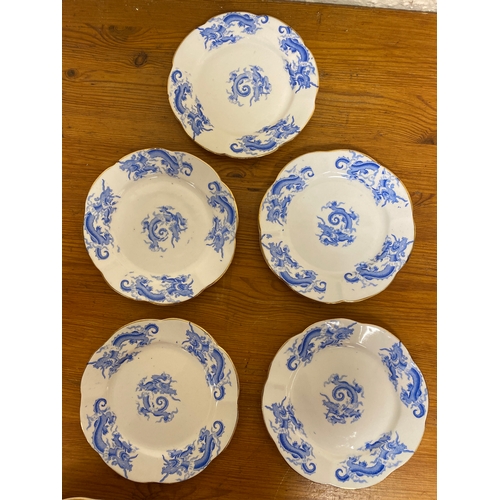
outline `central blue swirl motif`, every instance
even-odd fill
[[[116,335],[109,344],[103,346],[96,352],[101,355],[97,360],[87,363],[102,371],[103,378],[110,378],[124,363],[132,361],[135,356],[140,353],[141,348],[150,344],[154,339],[160,328],[155,323],[150,323],[144,326],[131,326],[125,331]]]
[[[110,232],[110,225],[112,218],[112,214],[116,211],[117,198],[121,197],[114,194],[110,186],[106,187],[104,178],[102,181],[102,190],[100,194],[96,195],[90,195],[87,200],[86,212],[84,219],[85,241],[87,250],[93,249],[97,258],[101,260],[107,259],[109,255],[108,245],[113,246],[114,239]]]
[[[267,245],[262,241],[273,237],[269,234],[264,234],[261,238],[262,247],[266,249],[270,255],[270,265],[274,272],[298,292],[304,294],[312,292],[319,294],[318,300],[323,299],[327,288],[326,282],[317,278],[317,273],[312,270],[306,270],[296,261],[291,257],[288,245],[282,246],[284,242],[280,241],[276,243],[270,240]]]
[[[171,177],[178,178],[180,173],[190,177],[194,167],[188,162],[184,160],[185,154],[180,152],[171,152],[161,149],[150,149],[135,153],[128,159],[119,162],[119,166],[120,170],[127,172],[128,178],[135,181],[143,178],[148,175],[155,174],[165,174]]]
[[[101,456],[104,461],[113,466],[118,466],[123,472],[125,478],[128,478],[128,474],[133,468],[133,461],[137,456],[137,454],[133,455],[138,449],[123,439],[116,426],[116,415],[108,408],[106,399],[100,398],[95,401],[94,406],[94,415],[87,415],[88,423],[87,431],[93,425],[92,438],[92,446]]]
[[[182,73],[180,70],[174,70],[171,75],[171,80],[173,84],[172,90],[169,95],[173,101],[173,108],[177,113],[181,122],[186,130],[190,127],[192,132],[192,139],[204,132],[214,130],[208,118],[204,115],[203,108],[198,98],[193,95],[193,89],[192,85]]]
[[[216,348],[213,341],[205,336],[201,336],[195,332],[191,322],[190,327],[186,332],[187,339],[182,344],[183,349],[195,356],[205,368],[207,385],[213,389],[213,396],[216,401],[222,400],[225,395],[225,384],[232,385],[230,379],[231,369],[225,375],[225,360],[224,356],[220,350]]]
[[[284,142],[291,136],[298,133],[300,129],[294,122],[294,117],[289,115],[287,117],[280,120],[275,124],[270,126],[266,126],[261,129],[254,135],[246,135],[240,138],[235,142],[231,144],[230,149],[236,153],[244,153],[250,155],[256,155],[263,151],[269,153],[275,149]]]
[[[253,101],[254,103],[260,100],[261,96],[266,96],[271,93],[272,87],[267,76],[262,75],[263,69],[258,66],[252,65],[248,68],[244,68],[240,73],[239,69],[230,73],[228,84],[229,82],[231,85],[231,90],[226,92],[229,94],[228,100],[232,103],[242,106],[244,105],[238,98],[245,98],[250,96],[249,105],[251,106]]]
[[[342,202],[331,201],[321,208],[332,210],[327,218],[329,225],[323,218],[319,217],[318,228],[322,231],[318,236],[321,243],[326,246],[332,245],[337,247],[341,242],[343,247],[350,245],[355,239],[353,233],[357,231],[353,226],[353,222],[357,225],[359,222],[359,215],[354,212],[352,208],[348,211],[341,207]]]
[[[234,241],[236,233],[236,225],[237,217],[235,207],[231,200],[233,199],[230,193],[222,188],[219,182],[213,181],[208,184],[208,189],[213,193],[212,196],[207,196],[207,201],[210,206],[219,210],[223,217],[213,216],[212,227],[205,240],[209,242],[205,245],[213,247],[216,252],[221,254],[221,262],[224,257],[223,248],[226,242],[230,243]]]
[[[347,282],[354,283],[361,283],[363,288],[369,285],[374,286],[379,285],[373,280],[383,280],[395,275],[398,271],[403,266],[407,259],[405,251],[413,242],[404,237],[399,239],[395,236],[386,236],[381,252],[368,262],[362,262],[355,265],[355,271],[345,274],[344,278]]]
[[[268,22],[268,16],[258,16],[247,13],[243,14],[239,13],[230,13],[215,17],[199,28],[200,35],[204,38],[204,43],[205,49],[211,50],[226,44],[233,44],[247,35],[253,35],[261,28],[260,24],[264,24]]]
[[[307,438],[303,425],[295,416],[293,405],[289,403],[285,405],[286,396],[282,401],[265,407],[273,413],[274,419],[269,421],[272,429],[277,436],[279,447],[290,456],[286,457],[289,462],[296,466],[300,466],[303,471],[308,474],[313,474],[316,470],[316,464],[311,460],[314,458],[313,449],[311,445],[302,438]]]
[[[137,300],[147,300],[160,303],[165,302],[170,303],[181,297],[193,297],[194,293],[192,289],[193,280],[190,275],[180,275],[176,277],[172,277],[167,275],[157,276],[152,276],[151,279],[141,275],[137,276],[129,276],[120,283],[121,290],[128,293]]]
[[[330,346],[339,347],[343,346],[343,341],[349,338],[354,332],[354,326],[356,322],[344,327],[339,323],[327,322],[322,325],[313,327],[304,334],[303,337],[296,339],[291,347],[286,352],[291,352],[291,356],[287,359],[287,368],[291,371],[295,371],[302,362],[305,366],[311,362],[314,354],[325,348]]]
[[[351,158],[343,157],[339,157],[335,163],[337,169],[345,171],[343,177],[353,180],[357,180],[370,189],[375,200],[377,206],[381,203],[383,208],[388,203],[399,205],[400,201],[404,203],[404,206],[408,206],[408,200],[400,195],[405,194],[404,188],[400,186],[400,182],[398,178],[373,161],[358,153],[351,151]]]
[[[198,439],[184,449],[176,450],[178,449],[166,450],[167,457],[163,456],[164,465],[161,472],[163,476],[160,480],[161,483],[170,475],[179,475],[178,482],[190,478],[205,468],[212,461],[212,454],[215,458],[220,452],[220,438],[224,432],[225,427],[222,421],[214,421],[211,431],[205,427],[201,429]]]
[[[417,418],[422,418],[426,413],[427,389],[423,389],[423,378],[421,372],[414,364],[409,362],[407,357],[403,353],[401,342],[393,344],[390,349],[384,348],[380,349],[380,355],[383,362],[389,370],[389,378],[397,392],[399,383],[401,388],[400,399],[407,407],[414,408],[413,415]],[[407,384],[405,388],[404,384]]]
[[[391,432],[383,435],[376,441],[367,443],[357,451],[369,452],[363,455],[351,456],[345,461],[341,463],[342,467],[336,470],[335,475],[338,480],[342,482],[346,482],[350,480],[354,482],[363,483],[367,482],[366,477],[376,477],[383,473],[388,469],[396,467],[402,462],[395,459],[403,453],[413,453],[404,443],[399,442],[399,436],[396,432],[394,439]],[[369,462],[363,459],[367,454]]]
[[[360,419],[363,412],[359,407],[363,405],[359,398],[364,396],[363,389],[354,379],[352,384],[344,380],[345,375],[341,376],[333,373],[323,385],[333,384],[335,386],[332,392],[332,396],[333,402],[327,395],[320,393],[324,397],[323,404],[327,409],[325,414],[326,420],[332,424],[346,424],[348,420],[352,423]]]
[[[144,416],[149,420],[150,416],[157,417],[156,423],[165,422],[170,422],[178,411],[177,408],[172,411],[167,411],[170,403],[169,398],[175,401],[180,401],[180,399],[176,398],[177,392],[171,385],[176,382],[170,375],[164,372],[159,375],[152,375],[148,381],[146,376],[140,381],[136,389],[138,396],[139,402],[137,403],[138,413]]]
[[[179,242],[180,233],[187,230],[187,220],[178,212],[173,212],[174,208],[170,206],[157,207],[159,212],[154,212],[146,217],[142,222],[142,232],[147,234],[149,240],[144,240],[148,245],[150,250],[165,252],[167,248],[164,248],[159,244],[168,240],[169,235],[171,235],[171,245],[175,249],[175,242]]]
[[[299,171],[298,166],[294,166],[285,172],[286,176],[278,178],[271,187],[262,204],[262,210],[267,210],[267,215],[266,220],[273,223],[277,222],[278,224],[283,225],[287,219],[287,211],[292,199],[296,193],[304,190],[307,185],[307,179],[312,178],[315,174],[310,166],[303,167]]]
[[[318,87],[315,66],[312,61],[312,55],[300,39],[299,35],[288,26],[280,26],[279,31],[282,35],[280,38],[280,48],[287,56],[285,63],[285,68],[289,75],[291,88],[297,92],[303,89],[307,89],[311,87]]]

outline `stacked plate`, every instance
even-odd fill
[[[266,427],[286,462],[301,475],[314,481],[343,488],[362,488],[378,483],[412,457],[422,438],[428,406],[427,391],[423,376],[400,341],[385,329],[344,319],[318,322],[287,341],[275,356],[263,393],[262,410]],[[236,369],[228,355],[204,329],[183,319],[140,320],[122,327],[92,356],[82,377],[81,424],[89,444],[113,470],[132,481],[169,483],[189,479],[204,470],[228,445],[237,423],[239,386]],[[85,244],[91,259],[113,290],[130,299],[161,305],[177,304],[193,298],[221,278],[231,264],[235,251],[238,213],[235,197],[212,167],[192,154],[153,147],[128,154],[99,175],[87,195],[83,228]],[[364,300],[384,290],[402,268],[412,251],[415,233],[410,196],[398,176],[369,157],[352,149],[306,153],[284,167],[263,198],[259,210],[260,243],[263,256],[272,271],[294,291],[322,303]],[[177,49],[168,81],[168,95],[173,112],[188,135],[208,151],[237,158],[253,158],[269,154],[298,135],[313,114],[318,87],[318,72],[314,57],[294,29],[270,16],[235,12],[218,15],[190,33]]]

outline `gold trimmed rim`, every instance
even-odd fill
[[[265,198],[266,198],[271,188],[290,164],[296,161],[302,156],[319,153],[319,154],[330,153],[334,153],[338,151],[343,151],[343,149],[334,149],[336,150],[317,151],[313,151],[299,156],[288,162],[279,172],[269,188],[266,190],[259,206],[258,218],[259,240],[259,247],[267,265],[272,272],[291,289],[296,293],[313,301],[329,305],[333,305],[341,303],[357,303],[371,298],[381,293],[388,288],[397,275],[403,268],[409,260],[414,248],[414,244],[412,245],[405,262],[401,268],[397,271],[392,279],[383,289],[363,298],[348,300],[342,299],[337,301],[331,302],[316,299],[307,295],[301,293],[293,288],[278,274],[274,270],[271,266],[262,248],[262,229],[260,221],[260,216]],[[357,150],[350,150],[364,154],[363,155],[384,168],[398,179],[403,187],[408,196],[411,210],[413,225],[413,242],[415,242],[416,236],[416,227],[414,217],[414,208],[410,193],[401,179],[397,176],[389,169],[370,156]]]
[[[217,283],[226,273],[233,261],[236,250],[236,239],[240,218],[235,196],[229,187],[220,177],[218,173],[213,167],[203,160],[193,154],[182,151],[172,151],[161,147],[156,148],[145,148],[134,151],[122,157],[116,162],[101,172],[93,182],[92,185],[102,176],[107,172],[114,168],[126,157],[137,152],[153,149],[160,149],[165,150],[171,153],[176,153],[187,154],[195,158],[212,170],[221,184],[227,189],[233,200],[236,214],[235,231],[235,236],[233,242],[234,249],[226,267],[217,278],[206,285],[195,294],[187,299],[173,302],[161,303],[148,300],[143,300],[127,295],[120,290],[116,288],[109,282],[104,273],[97,265],[89,250],[86,248],[89,258],[101,274],[104,280],[110,288],[120,295],[130,300],[137,302],[147,302],[162,307],[174,306],[186,302],[199,296],[203,291]],[[85,202],[87,202],[90,192],[86,196]],[[85,237],[85,225],[83,225],[83,233]],[[86,206],[84,212],[85,215]]]

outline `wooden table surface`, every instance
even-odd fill
[[[63,391],[63,471],[62,498],[84,496],[102,500],[180,498],[205,499],[436,499],[436,436],[437,432],[436,349],[436,14],[291,2],[245,1],[63,0]],[[430,406],[422,443],[410,461],[373,487],[357,490],[346,490],[309,481],[290,468],[267,433],[261,413],[261,395],[271,360],[284,342],[318,320],[346,318],[383,327],[401,339],[423,373],[429,390]],[[79,423],[80,381],[89,358],[120,327],[139,318],[161,319],[171,317],[185,318],[205,328],[231,356],[240,378],[239,421],[230,445],[200,474],[179,484],[133,483],[114,472],[87,443]],[[192,153],[211,165],[235,194],[240,216],[235,257],[225,276],[194,299],[167,308],[130,300],[112,290],[89,258],[83,240],[82,229],[85,199],[92,183],[102,171],[130,152],[152,146]],[[321,304],[297,294],[271,272],[260,252],[257,217],[260,201],[280,170],[291,160],[309,151],[349,148],[365,152],[394,172],[406,185],[413,203],[417,237],[410,259],[385,291],[359,303]],[[316,58],[321,78],[313,117],[298,137],[268,156],[243,161],[208,153],[187,136],[168,104],[166,86],[173,55],[184,36],[216,14],[237,10],[273,16],[295,28]]]

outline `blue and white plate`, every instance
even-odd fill
[[[295,291],[309,298],[326,303],[348,302],[366,299],[384,290],[392,281],[408,259],[413,246],[415,231],[410,196],[403,184],[394,174],[371,158],[355,151],[347,150],[308,153],[297,158],[284,167],[262,200],[259,215],[261,249],[269,267]]]
[[[347,318],[317,322],[286,342],[277,353],[272,363],[263,393],[262,410],[266,426],[281,455],[293,469],[306,478],[316,482],[348,489],[366,488],[380,482],[410,459],[417,449],[423,436],[428,409],[428,395],[424,378],[405,347],[395,336],[380,327],[358,323]]]
[[[283,22],[266,15],[256,15],[245,12],[231,12],[216,16],[190,33],[183,41],[174,55],[172,67],[168,80],[168,93],[171,107],[188,135],[200,145],[211,152],[238,158],[258,157],[271,153],[284,143],[293,139],[306,125],[313,113],[318,86],[318,70],[313,56],[298,34]]]
[[[80,416],[82,429],[88,442],[110,468],[124,477],[137,482],[173,483],[188,479],[203,471],[229,444],[236,426],[238,415],[237,403],[239,392],[239,384],[236,370],[228,355],[207,332],[193,323],[180,319],[140,320],[122,327],[92,356],[84,372],[81,384],[81,399]]]
[[[178,303],[192,298],[221,277],[230,265],[235,251],[238,216],[234,196],[212,167],[191,154],[156,148],[132,152],[103,172],[92,185],[86,200],[84,223],[84,239],[90,257],[110,285],[119,293],[129,298],[164,305]]]

